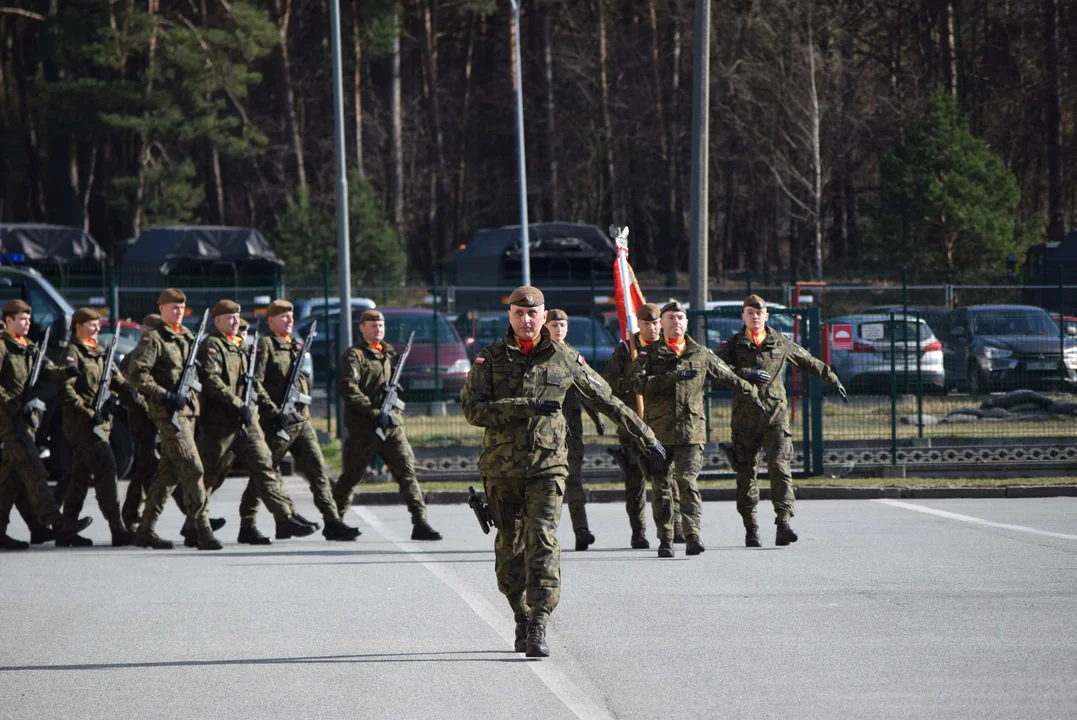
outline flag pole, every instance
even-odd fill
[[[617,269],[624,309],[626,334],[626,340],[633,362],[638,355],[638,349],[636,345],[636,335],[638,328],[636,313],[637,308],[633,306],[631,291],[630,275],[627,261],[628,247],[627,241],[629,230],[627,226],[619,228],[611,225],[610,234],[614,237],[617,250]],[[636,394],[636,407],[637,415],[642,419],[644,412],[643,396]]]

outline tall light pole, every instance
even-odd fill
[[[339,318],[338,347],[341,355],[352,343],[350,253],[345,135],[339,0],[329,0],[330,11],[335,131],[335,149],[337,174],[336,193],[338,278],[339,282]],[[338,426],[338,432],[343,438],[341,422]],[[342,416],[338,408],[338,418]],[[326,311],[328,323],[328,306]]]
[[[516,115],[517,143],[520,207],[521,247],[522,279],[524,285],[531,285],[529,251],[526,172],[523,108],[521,43],[520,38],[520,20],[518,0],[510,0],[512,6],[515,68],[514,83],[516,94]]]
[[[702,311],[706,309],[708,277],[708,169],[709,147],[709,59],[710,37],[710,0],[695,0],[692,131],[692,145],[690,207],[691,248],[690,253],[690,302],[693,310]],[[703,338],[704,318],[700,316],[696,328],[690,328],[698,338]]]

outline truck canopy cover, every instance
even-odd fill
[[[100,261],[104,259],[104,253],[90,234],[81,228],[39,224],[0,224],[0,252],[7,254],[23,254],[27,261],[51,260],[57,262]]]
[[[181,261],[192,261],[235,263],[261,261],[279,265],[284,264],[258,230],[251,228],[216,226],[175,226],[171,227],[156,227],[145,230],[133,243],[128,245],[124,258],[124,263],[134,265],[162,265],[164,270]]]

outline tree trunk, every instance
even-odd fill
[[[956,99],[957,95],[957,62],[955,48],[954,4],[952,0],[943,0],[939,15],[939,40],[942,68],[943,84],[947,93]]]
[[[558,157],[556,147],[556,126],[551,27],[551,17],[553,10],[553,2],[546,2],[542,14],[542,35],[544,78],[544,91],[546,130],[544,140],[547,175],[547,186],[545,212],[547,221],[556,221],[560,219],[558,175]]]
[[[620,221],[614,216],[617,208],[615,178],[613,137],[609,98],[607,33],[606,28],[606,0],[597,0],[597,5],[599,41],[598,46],[600,69],[601,110],[603,127],[603,162],[605,174],[604,182],[605,186],[604,200],[602,214],[614,221]]]
[[[810,8],[807,26],[807,45],[809,76],[809,85],[812,165],[813,237],[812,259],[814,276],[817,281],[822,281],[823,269],[822,217],[821,205],[823,193],[821,143],[821,115],[816,76],[815,51],[813,29],[813,19]]]
[[[361,86],[362,64],[360,21],[358,0],[352,0],[354,63],[355,67],[353,79],[353,94],[355,121],[355,139],[357,172],[360,178],[365,177],[362,126],[363,128]]]
[[[280,90],[285,104],[285,115],[291,153],[295,164],[298,186],[301,191],[306,191],[308,186],[305,168],[305,155],[303,147],[301,131],[297,118],[294,87],[291,75],[291,62],[288,44],[288,39],[292,9],[292,0],[274,0],[279,38],[278,43],[280,62],[279,70],[281,86]]]
[[[1059,0],[1044,0],[1045,39],[1046,43],[1045,53],[1047,146],[1046,152],[1048,167],[1048,218],[1047,241],[1052,242],[1062,242],[1065,230],[1062,206],[1060,65],[1059,61],[1058,42]]]
[[[25,131],[25,148],[29,186],[29,211],[34,221],[41,222],[45,219],[45,200],[39,152],[39,143],[35,121],[35,115],[31,109],[29,79],[32,75],[26,67],[24,52],[26,52],[24,34],[16,32],[13,56],[13,67],[19,104],[20,119]]]
[[[467,202],[467,188],[469,145],[468,140],[471,136],[471,96],[475,35],[474,22],[469,28],[464,77],[464,87],[462,107],[460,118],[460,146],[455,203],[455,209],[453,223],[455,228],[459,228],[464,224],[463,219]]]
[[[663,246],[671,248],[670,263],[667,274],[667,285],[676,285],[676,272],[679,267],[678,250],[683,246],[681,228],[686,226],[679,188],[680,180],[678,166],[678,143],[677,122],[675,118],[679,117],[679,102],[681,67],[681,45],[682,37],[680,13],[674,8],[672,15],[672,30],[671,45],[672,49],[670,89],[665,131],[668,137],[669,151],[666,164],[667,200],[667,235]]]
[[[664,86],[662,79],[660,56],[661,44],[659,33],[655,0],[648,0],[647,7],[651,49],[651,69],[656,116],[658,123],[660,157],[663,165],[668,171],[670,156],[670,145],[668,135],[668,121],[665,110],[665,104],[663,96]],[[654,267],[656,263],[656,233],[647,233],[644,246],[645,260],[645,266]]]
[[[404,169],[402,143],[401,52],[399,24],[400,20],[400,4],[394,0],[392,12],[392,22],[394,29],[392,44],[390,97],[390,130],[391,161],[390,182],[392,201],[392,221],[398,236],[398,240],[403,247],[407,248],[404,210],[403,179]]]
[[[439,99],[437,31],[436,27],[437,13],[436,0],[427,0],[423,3],[424,57],[428,81],[428,104],[432,138],[434,142],[434,157],[436,177],[431,191],[430,224],[431,266],[450,249],[450,235],[444,219],[444,210],[448,201],[447,167],[445,153]]]
[[[143,130],[140,137],[138,180],[135,203],[135,210],[132,229],[134,237],[138,237],[141,233],[143,223],[145,219],[144,206],[146,187],[146,173],[151,161],[150,139],[147,131]],[[144,101],[149,108],[153,90],[153,70],[158,38],[159,26],[156,16],[159,9],[158,0],[147,0],[147,11],[151,18],[153,25],[148,51],[146,79],[144,90]],[[149,117],[148,109],[144,116]]]

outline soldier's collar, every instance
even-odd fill
[[[749,329],[743,325],[737,341],[752,347],[764,348],[777,342],[776,332],[768,325],[764,325],[765,338],[757,347],[752,339]]]
[[[392,346],[386,341],[384,339],[379,342],[381,348],[380,352],[374,348],[370,342],[364,338],[360,340],[359,346],[364,349],[375,354],[390,354],[392,350]]]

